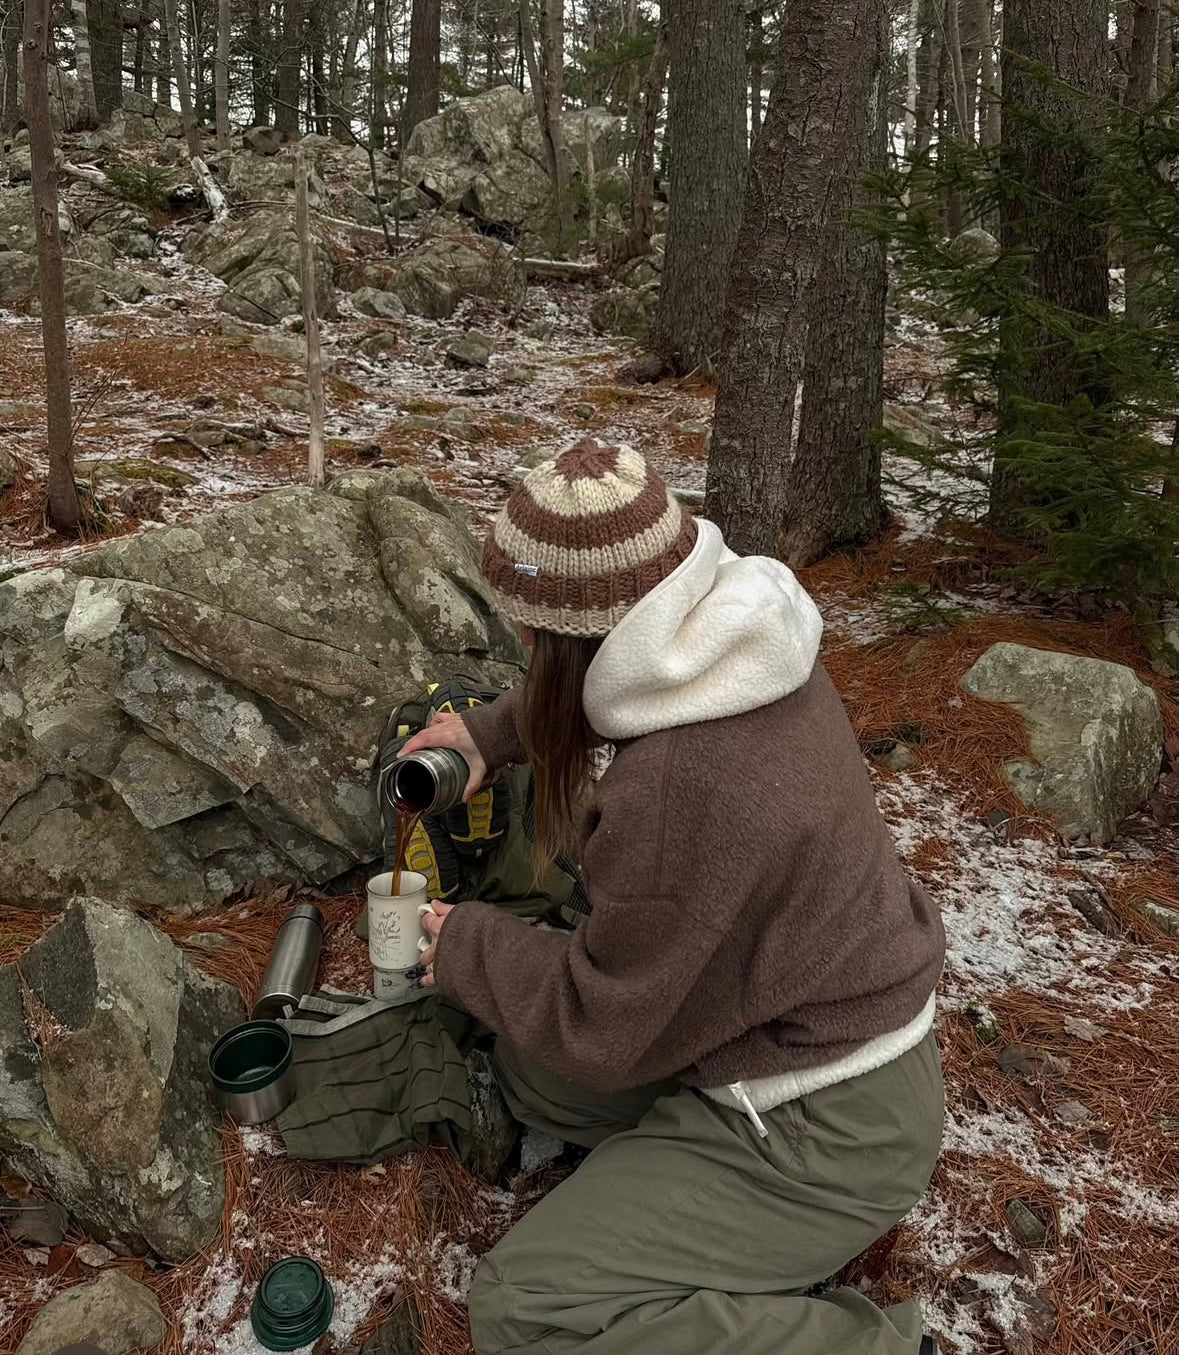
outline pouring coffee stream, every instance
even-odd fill
[[[391,892],[394,897],[400,893],[400,879],[407,850],[414,831],[423,815],[441,812],[460,803],[470,774],[468,763],[457,750],[446,748],[427,748],[397,761],[386,783],[386,792],[397,816],[394,858],[391,864],[392,875]]]

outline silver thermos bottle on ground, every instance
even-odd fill
[[[323,943],[323,916],[313,903],[302,902],[294,905],[280,927],[251,1014],[253,1019],[276,1020],[282,1017],[286,1006],[297,1007],[300,999],[313,987]]]

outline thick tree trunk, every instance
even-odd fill
[[[54,148],[49,106],[48,75],[52,29],[50,0],[25,0],[24,47],[25,107],[30,139],[33,208],[36,227],[42,330],[46,383],[49,515],[55,527],[62,532],[78,532],[84,516],[73,473],[72,420],[69,361],[65,320],[63,259],[59,223]]]
[[[1001,94],[994,52],[998,16],[994,14],[989,0],[982,0],[986,24],[982,37],[980,63],[980,94],[981,106],[980,129],[980,143],[984,148],[993,149],[999,146],[1001,137]]]
[[[96,127],[99,121],[95,95],[90,45],[87,0],[72,0],[72,7],[79,100],[78,128],[89,129]]]
[[[867,33],[876,31],[865,16],[877,12],[878,0],[795,0],[783,17],[776,73],[761,134],[752,156],[742,219],[729,273],[721,362],[703,513],[721,527],[731,548],[741,553],[773,554],[785,518],[791,434],[797,386],[803,370],[806,338],[806,296],[817,270],[832,197],[843,179],[854,121],[864,113],[844,94],[846,73],[854,69]]]
[[[371,144],[376,148],[384,148],[387,139],[388,117],[388,62],[389,44],[388,21],[388,0],[374,0],[374,14],[373,45],[370,69],[371,116]]]
[[[140,3],[136,28],[133,64],[133,89],[138,93],[145,93],[145,71],[150,58],[150,14],[146,3]]]
[[[720,349],[725,300],[725,282],[739,226],[747,157],[745,39],[745,14],[742,0],[666,0],[670,45],[667,128],[671,147],[668,226],[664,268],[654,326],[653,347],[679,374],[714,366]]]
[[[558,253],[563,246],[567,219],[567,171],[561,128],[564,33],[562,0],[542,0],[542,29],[539,57],[531,23],[530,0],[521,0],[519,12],[521,46],[528,64],[530,82],[540,128],[547,169],[553,189]]]
[[[1001,79],[1012,114],[1006,119],[1001,153],[1004,178],[1017,188],[1001,201],[1002,245],[1028,253],[1026,287],[1035,299],[1070,313],[1075,327],[1104,322],[1108,315],[1108,256],[1106,233],[1091,198],[1095,167],[1084,148],[1087,133],[1100,113],[1098,99],[1107,90],[1106,0],[1059,0],[1049,9],[1039,0],[1005,0]],[[1078,372],[1067,360],[1071,345],[1063,345],[1031,314],[1018,312],[1006,318],[1000,330],[1006,376],[1000,386],[999,432],[1011,435],[1020,428],[1022,400],[1064,407],[1081,395],[1101,405],[1106,393],[1090,372]],[[1025,525],[1022,511],[1042,496],[1022,481],[1017,464],[1000,452],[993,468],[990,501],[991,523],[999,530],[1019,536]],[[1048,57],[1056,84],[1044,84],[1030,66]],[[1058,127],[1079,129],[1081,136],[1060,135]]]
[[[647,74],[644,92],[643,120],[639,127],[631,168],[631,227],[612,261],[617,265],[638,256],[650,253],[652,236],[654,232],[654,175],[656,132],[668,62],[669,43],[666,25],[660,25]]]
[[[852,212],[874,201],[862,184],[863,175],[884,172],[888,129],[887,72],[888,16],[884,0],[862,7],[863,28],[854,66],[843,75],[843,94],[857,105],[841,182],[833,198],[832,213],[823,236],[821,263],[808,300],[809,318],[799,431],[790,470],[787,505],[777,553],[794,567],[806,566],[840,546],[865,543],[877,535],[887,519],[881,484],[881,452],[875,435],[881,425],[886,283],[885,241],[853,225]]]
[[[755,8],[748,14],[748,26],[750,57],[749,66],[749,143],[751,147],[760,130],[762,117],[763,72],[762,61],[763,29],[763,16],[760,9]]]
[[[310,107],[315,134],[325,137],[330,136],[329,103],[329,87],[325,61],[326,31],[328,20],[328,12],[325,6],[315,6],[311,8],[310,57],[311,72]]]
[[[87,8],[90,54],[96,111],[100,121],[107,121],[115,109],[122,106],[123,54],[124,29],[121,0],[88,0]]]
[[[252,117],[255,126],[269,126],[272,111],[273,77],[273,64],[270,58],[270,10],[268,0],[250,0],[249,27]]]
[[[20,50],[23,13],[19,0],[8,0],[3,16],[0,20],[0,48],[2,52],[2,68],[3,90],[0,99],[0,135],[10,133],[15,127],[20,115],[19,85],[20,81]]]
[[[282,29],[280,53],[277,68],[277,92],[274,125],[277,130],[288,135],[297,136],[299,132],[299,102],[301,61],[303,46],[303,0],[282,0]]]
[[[402,145],[406,144],[418,123],[436,115],[439,111],[441,0],[412,0],[406,98],[403,118]]]
[[[913,159],[922,158],[928,153],[940,98],[940,75],[944,45],[941,12],[941,0],[922,0],[921,37],[918,50],[917,71],[918,93],[916,103],[916,126]]]
[[[188,72],[182,47],[176,0],[163,0],[168,43],[177,90],[181,120],[190,157],[199,160],[202,150],[201,142],[192,101]]]
[[[218,0],[217,15],[217,45],[215,75],[215,121],[217,150],[229,149],[230,139],[229,96],[229,70],[231,27],[231,0]]]
[[[911,158],[915,144],[916,114],[918,93],[918,70],[919,24],[922,0],[910,0],[906,34],[906,92],[904,110],[903,138],[904,156],[907,161]]]
[[[1129,71],[1124,97],[1125,107],[1136,110],[1147,108],[1158,96],[1157,78],[1160,13],[1160,0],[1136,0],[1129,57]],[[1151,318],[1144,302],[1144,293],[1150,278],[1151,259],[1128,245],[1124,250],[1125,311],[1127,320],[1135,324],[1144,324]]]

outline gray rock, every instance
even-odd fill
[[[481,242],[478,247],[467,241],[443,237],[428,242],[419,249],[400,257],[393,265],[382,264],[372,271],[370,286],[397,293],[409,313],[434,319],[449,318],[464,297],[477,296],[493,298],[508,296],[518,284],[518,268],[509,255],[491,242]]]
[[[17,475],[17,464],[12,454],[0,446],[0,493],[7,489],[15,482]]]
[[[219,304],[220,310],[250,323],[269,325],[301,312],[298,243],[289,213],[265,212],[243,221],[229,220],[192,232],[183,243],[186,256],[227,283]],[[335,259],[324,240],[317,238],[314,243],[317,308],[322,319],[336,316],[334,285]]]
[[[471,1105],[473,1149],[465,1165],[473,1174],[492,1184],[498,1181],[515,1147],[522,1128],[512,1116],[500,1090],[489,1055],[480,1050],[474,1050],[466,1057]]]
[[[90,1344],[109,1352],[150,1349],[158,1345],[166,1336],[167,1324],[154,1293],[118,1269],[103,1271],[93,1282],[74,1286],[55,1295],[34,1318],[17,1350],[17,1355],[41,1355],[75,1345]]]
[[[908,744],[898,743],[878,758],[879,762],[893,772],[900,773],[910,770],[918,764],[919,760],[918,756]]]
[[[1139,898],[1132,901],[1130,906],[1141,916],[1159,928],[1163,933],[1172,937],[1179,936],[1179,911],[1173,906],[1167,906],[1149,898]]]
[[[407,314],[406,307],[400,296],[393,292],[385,291],[370,287],[363,287],[352,293],[351,300],[354,307],[360,314],[387,319],[404,319]]]
[[[4,157],[5,166],[7,170],[9,183],[14,185],[31,182],[32,173],[32,163],[31,150],[28,144],[13,146]]]
[[[1103,843],[1113,837],[1122,818],[1148,798],[1158,778],[1162,748],[1162,720],[1157,697],[1127,666],[1002,642],[986,651],[963,678],[962,686],[976,696],[1013,705],[1023,716],[1035,762],[1015,758],[1002,768],[1007,782],[1026,807],[1051,813],[1063,838],[1086,836]]]
[[[976,227],[962,231],[955,237],[953,243],[958,250],[976,259],[990,259],[996,257],[1000,251],[999,243],[993,235],[984,229]]]
[[[882,425],[885,430],[923,449],[938,448],[947,444],[944,435],[929,422],[909,407],[886,402],[883,407]]]
[[[243,131],[242,142],[246,149],[255,155],[270,156],[278,154],[283,146],[283,134],[271,126],[256,126]]]
[[[280,408],[292,412],[306,414],[309,410],[310,402],[309,391],[305,385],[271,385],[263,388],[261,393],[264,400]]]
[[[0,250],[0,306],[9,307],[30,299],[36,291],[38,272],[36,259],[33,254],[15,250]]]
[[[629,336],[641,343],[649,338],[658,300],[658,291],[650,288],[615,288],[598,295],[590,307],[590,322],[596,333]]]
[[[12,1198],[0,1187],[0,1221],[13,1240],[31,1243],[38,1246],[53,1247],[63,1240],[71,1224],[67,1211],[52,1201],[27,1195],[22,1198]]]
[[[284,359],[303,365],[306,360],[306,347],[302,336],[287,333],[270,331],[250,337],[249,347],[263,356]]]
[[[1020,1245],[1026,1247],[1034,1247],[1042,1244],[1047,1239],[1047,1225],[1023,1200],[1013,1199],[1006,1204],[1005,1215],[1010,1231]]]
[[[445,345],[444,351],[448,362],[459,367],[482,369],[488,368],[490,358],[494,351],[494,342],[489,338],[473,330],[450,339]]]
[[[207,1079],[206,1058],[213,1040],[245,1015],[238,991],[197,971],[170,940],[131,910],[91,900],[75,900],[56,924],[15,965],[0,967],[0,1028],[9,1056],[0,1075],[0,1149],[19,1173],[63,1202],[91,1233],[180,1263],[216,1234],[224,1200],[224,1180],[218,1134],[220,1119]],[[54,1032],[38,1047],[27,1027],[21,1003],[22,978],[48,1013]]]
[[[52,908],[76,893],[181,906],[216,902],[261,878],[321,883],[380,854],[380,822],[371,781],[371,758],[387,712],[428,679],[459,671],[510,684],[522,656],[514,636],[494,614],[465,517],[409,471],[376,476],[361,498],[291,487],[180,526],[117,539],[74,561],[71,569],[31,570],[0,584],[0,898],[23,906]]]

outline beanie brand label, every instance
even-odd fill
[[[540,571],[537,565],[519,562],[514,563],[514,572],[526,575],[533,578],[537,577]]]

